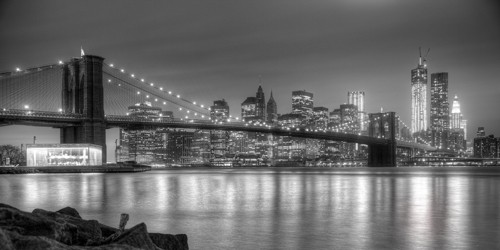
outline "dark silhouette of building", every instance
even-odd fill
[[[256,94],[256,117],[259,121],[263,122],[266,121],[266,109],[265,96],[261,86],[259,84],[258,90]]]
[[[276,123],[278,118],[277,107],[277,105],[273,97],[273,95],[272,90],[270,96],[268,103],[267,104],[267,122],[270,123]]]
[[[494,135],[488,135],[490,136],[478,137],[474,138],[474,157],[481,158],[500,158],[500,138],[495,138]]]
[[[260,120],[257,114],[257,98],[255,97],[247,97],[243,103],[241,105],[241,117],[243,121],[247,122]]]

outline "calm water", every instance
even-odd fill
[[[456,168],[451,170],[435,169],[362,169],[211,169],[168,170],[133,174],[64,174],[0,175],[0,201],[28,211],[38,208],[57,210],[65,206],[75,207],[85,219],[95,219],[113,226],[118,226],[120,213],[129,213],[131,218],[127,227],[145,221],[150,232],[187,233],[191,249],[500,249],[500,171],[494,170]]]

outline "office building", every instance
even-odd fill
[[[440,73],[435,73],[431,74],[431,106],[430,113],[431,145],[440,149],[447,149],[448,145],[447,144],[450,127],[449,103],[448,100],[448,73],[444,72]]]
[[[362,91],[349,91],[348,94],[348,104],[352,104],[358,107],[358,121],[360,130],[365,131],[367,130],[367,126],[368,126],[367,122],[365,122],[367,116],[366,115],[364,101],[365,93]]]
[[[276,123],[278,118],[277,107],[277,105],[273,97],[273,93],[271,92],[269,100],[267,103],[267,122],[270,123]]]
[[[413,133],[421,132],[427,130],[427,77],[428,79],[426,60],[420,55],[418,64],[416,68],[411,70],[411,128]]]
[[[301,90],[297,91],[293,91],[292,94],[292,113],[295,114],[299,114],[303,116],[307,119],[311,118],[312,114],[313,106],[313,93],[307,92],[304,90]]]

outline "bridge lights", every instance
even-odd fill
[[[62,108],[59,108],[58,111],[61,112],[63,111]]]
[[[126,115],[129,116],[129,113],[127,111]]]
[[[15,72],[20,72],[22,70],[18,67],[17,66],[15,70],[17,71]]]
[[[114,63],[113,65],[112,63],[108,66],[113,67],[114,67]]]
[[[108,79],[108,83],[112,82],[111,81],[111,79]]]
[[[202,115],[202,119],[203,118],[206,116]]]
[[[61,61],[60,59],[58,62],[59,65],[62,65],[63,63],[62,59]]]
[[[166,105],[166,102],[163,102],[164,105]]]
[[[193,105],[196,105],[196,101],[195,102],[194,100]]]
[[[146,95],[146,98],[149,98],[149,95]]]
[[[140,91],[137,91],[138,96],[140,93]]]
[[[167,91],[169,92],[167,93],[171,95],[173,93],[171,91]]]
[[[29,105],[24,105],[24,109],[29,109]]]
[[[163,88],[162,87],[158,88],[161,90],[159,91],[163,91]]]
[[[125,72],[124,69],[119,70],[123,73]]]
[[[130,77],[135,78],[135,75],[133,74],[130,75],[132,76]]]
[[[204,108],[204,105],[203,104],[199,105],[202,107],[200,108]]]
[[[180,95],[177,95],[177,98],[180,98]]]

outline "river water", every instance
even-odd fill
[[[404,168],[310,169],[298,168],[276,169],[183,169],[155,171],[139,173],[97,174],[46,174],[0,175],[0,202],[9,204],[26,211],[41,208],[54,211],[66,206],[76,207],[84,219],[97,219],[103,223],[117,227],[121,212],[130,214],[129,227],[141,222],[146,222],[149,231],[176,234],[185,232],[191,249],[500,249],[500,167],[495,169],[473,168]]]

